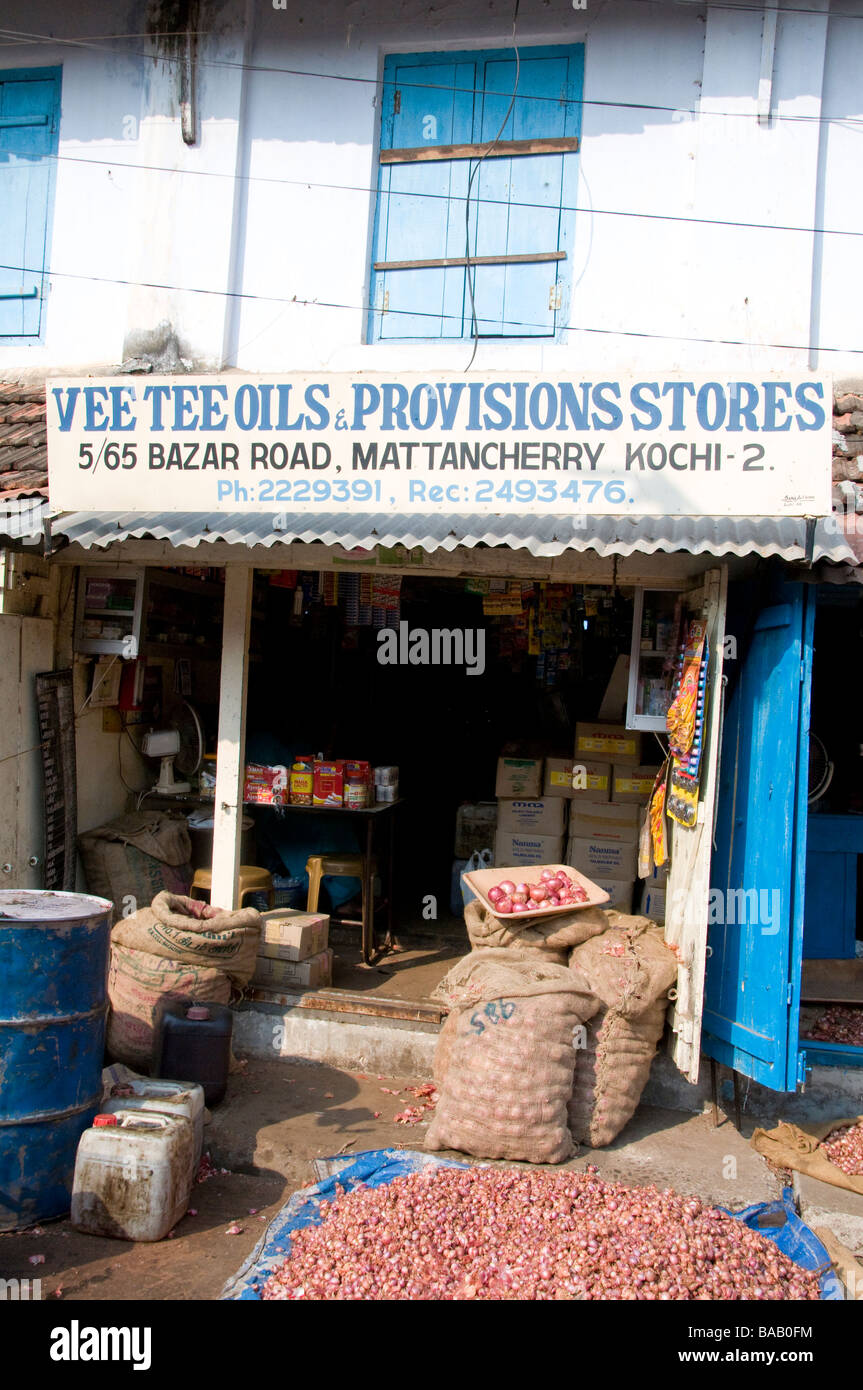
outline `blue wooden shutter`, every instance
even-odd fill
[[[807,814],[808,738],[814,604],[805,584],[788,584],[777,590],[757,617],[725,714],[711,883],[721,896],[714,904],[726,920],[710,924],[701,1045],[706,1054],[778,1092],[796,1087]],[[739,632],[753,598],[737,589]]]
[[[464,255],[465,239],[464,212],[469,172],[467,160],[382,166],[376,261],[401,261]],[[428,63],[390,59],[383,91],[382,148],[414,148],[426,145],[466,143],[472,139],[475,74],[475,63],[458,60]],[[463,337],[464,273],[462,267],[384,272],[376,278],[374,305],[387,311],[378,316],[377,335],[382,339]]]
[[[47,247],[57,139],[60,83],[60,68],[6,72],[0,75],[0,337],[31,337],[40,334],[47,269]]]
[[[561,251],[563,164],[569,155],[533,155],[483,160],[475,179],[476,198],[472,200],[472,253],[478,256]],[[483,336],[551,336],[558,322],[558,278],[562,262],[475,267],[474,293],[478,333]],[[509,140],[549,138],[578,133],[578,106],[570,107],[570,53],[535,57],[529,49],[522,51],[516,101],[500,139]],[[515,58],[505,54],[484,63],[481,123],[475,139],[491,142],[500,130],[516,80]]]
[[[381,165],[373,257],[375,264],[469,255],[528,254],[538,251],[571,253],[574,214],[560,212],[565,195],[574,206],[574,154],[487,159],[479,163],[465,159]],[[497,136],[515,84],[516,63],[512,50],[495,52],[391,56],[384,62],[381,150],[486,142]],[[373,271],[371,333],[377,339],[463,338],[472,336],[470,294],[464,267]],[[478,332],[484,336],[552,336],[566,310],[567,261],[472,268]],[[579,135],[584,50],[582,46],[522,50],[517,99],[501,137],[508,140]],[[466,198],[472,169],[470,228],[466,226]]]

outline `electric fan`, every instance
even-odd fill
[[[142,742],[141,751],[146,756],[161,759],[160,772],[152,790],[162,795],[170,796],[188,793],[191,789],[190,780],[175,780],[175,766],[181,777],[190,778],[199,770],[203,755],[203,735],[199,718],[193,707],[185,700],[176,700],[167,709],[165,727],[148,731]]]
[[[826,793],[831,783],[834,770],[834,764],[829,758],[825,745],[818,736],[810,732],[809,739],[809,757],[808,802],[810,806],[820,800]]]

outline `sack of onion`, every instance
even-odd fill
[[[520,950],[530,948],[556,954],[551,957],[566,965],[568,949],[607,930],[608,924],[606,913],[601,909],[593,907],[566,913],[559,913],[544,920],[539,916],[509,916],[503,919],[494,915],[477,899],[465,906],[464,915],[467,931],[473,949],[514,947]]]
[[[611,1143],[636,1111],[663,1031],[668,1000],[666,995],[676,979],[678,962],[650,920],[609,911],[606,915],[612,924],[602,937],[596,937],[571,950],[570,962],[602,1004],[587,1025],[585,1047],[577,1052],[573,1089],[567,1111],[573,1140],[598,1148]]]
[[[782,1121],[770,1131],[759,1128],[754,1129],[751,1142],[755,1149],[774,1164],[802,1172],[818,1180],[863,1195],[863,1114],[855,1117],[808,1123],[804,1126]]]
[[[453,1149],[481,1157],[557,1164],[570,1156],[573,1148],[566,1115],[575,1064],[574,1031],[590,1017],[599,1004],[574,969],[546,961],[542,952],[489,948],[460,960],[439,985],[434,996],[446,1004],[451,1014],[442,1033],[434,1073],[441,1094],[425,1142],[429,1150]]]

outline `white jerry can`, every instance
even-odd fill
[[[72,1192],[71,1221],[76,1230],[138,1242],[159,1241],[184,1215],[189,1202],[194,1141],[193,1122],[184,1115],[168,1115],[157,1111],[123,1110],[97,1115],[91,1128],[84,1132],[78,1146]]]
[[[135,1078],[122,1083],[133,1090],[133,1095],[125,1097],[114,1097],[103,1103],[102,1113],[117,1113],[123,1110],[139,1110],[160,1112],[172,1115],[183,1115],[192,1122],[194,1139],[190,1177],[192,1186],[198,1170],[202,1151],[204,1116],[204,1090],[198,1083],[167,1080],[159,1078]]]

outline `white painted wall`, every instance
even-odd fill
[[[44,346],[0,348],[0,371],[105,368],[154,344],[164,323],[177,333],[181,354],[203,369],[225,365],[251,371],[463,368],[468,355],[463,344],[364,344],[377,135],[377,81],[385,52],[511,44],[512,7],[492,0],[350,4],[337,0],[277,9],[262,0],[220,0],[207,8],[199,71],[201,142],[189,149],[180,140],[174,68],[147,56],[146,40],[98,40],[111,54],[56,43],[3,48],[0,66],[63,63],[63,112],[51,254],[52,284]],[[774,60],[770,125],[759,125],[756,109],[761,62],[762,12],[621,0],[574,11],[569,0],[521,0],[519,43],[586,42],[585,104],[569,329],[560,343],[514,341],[481,344],[475,365],[586,372],[820,369],[849,380],[861,374],[859,238],[812,234],[814,225],[858,232],[863,226],[863,191],[856,177],[863,25],[852,19],[854,0],[835,0],[829,21],[824,0],[780,12]],[[64,38],[144,30],[146,0],[133,0],[111,26],[101,5],[74,2],[61,13],[46,0],[7,0],[5,25]],[[693,223],[692,218],[769,224],[766,230]]]

